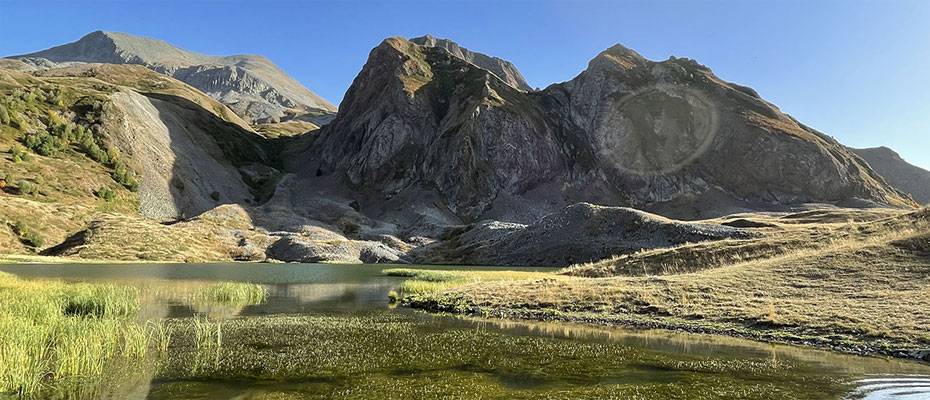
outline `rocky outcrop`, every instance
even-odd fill
[[[344,263],[406,263],[407,257],[401,252],[378,242],[345,240],[329,241],[315,241],[293,235],[289,235],[279,239],[266,250],[267,257],[274,260],[288,262],[317,263],[323,262]]]
[[[36,68],[47,68],[78,63],[138,64],[181,80],[199,89],[227,105],[242,117],[254,122],[275,122],[305,114],[331,113],[336,110],[334,106],[302,85],[264,57],[252,55],[241,55],[222,57],[209,56],[180,49],[163,41],[121,33],[97,31],[84,36],[78,41],[29,54],[10,57],[22,60]]]
[[[456,42],[446,39],[436,38],[430,35],[427,35],[411,39],[410,41],[421,46],[442,48],[448,51],[452,55],[475,65],[491,72],[505,83],[516,89],[523,91],[531,91],[532,89],[526,81],[518,69],[509,61],[496,57],[489,56],[481,53],[471,51],[462,47]]]
[[[421,261],[483,265],[560,266],[599,260],[615,255],[633,252],[638,250],[673,246],[690,242],[753,237],[750,231],[716,224],[680,222],[629,208],[596,206],[585,202],[569,206],[528,225],[485,221],[457,229],[449,233],[443,242],[417,250],[414,254],[419,256]]]
[[[715,216],[746,210],[777,209],[814,202],[856,206],[914,206],[837,141],[790,118],[747,88],[722,81],[707,68],[691,60],[674,58],[658,63],[619,45],[600,53],[577,78],[539,92],[524,93],[508,85],[496,75],[439,47],[421,45],[399,38],[389,38],[375,48],[346,95],[337,118],[322,129],[296,158],[306,160],[304,176],[338,177],[358,193],[362,206],[403,198],[406,204],[451,213],[466,223],[487,218],[526,224],[575,202],[587,202],[660,211],[676,218]]]
[[[893,187],[911,196],[921,204],[930,204],[930,172],[907,162],[896,152],[886,147],[876,147],[878,148],[850,149],[863,159]]]

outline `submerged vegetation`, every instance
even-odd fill
[[[370,399],[374,398],[457,399],[494,398],[644,398],[683,399],[706,398],[776,399],[834,399],[847,390],[844,380],[803,364],[771,357],[746,357],[721,354],[709,357],[667,353],[614,342],[570,340],[544,335],[510,335],[491,329],[438,326],[429,320],[388,313],[331,316],[265,316],[226,321],[222,328],[222,353],[188,335],[172,344],[177,347],[158,376],[162,383],[149,394],[149,399],[170,398],[179,394],[190,397],[220,393],[230,397],[301,399],[316,398]],[[247,389],[227,387],[232,382],[248,383]],[[206,343],[215,338],[208,332]]]

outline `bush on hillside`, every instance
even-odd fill
[[[122,161],[117,158],[113,163],[113,171],[111,175],[115,181],[123,186],[127,189],[133,192],[138,191],[139,184],[135,177],[135,175]]]
[[[39,185],[33,182],[26,180],[21,180],[15,184],[20,194],[34,195],[39,194]]]
[[[6,106],[2,104],[0,104],[0,124],[7,125],[9,125],[11,121],[10,115],[8,111]]]
[[[116,194],[113,190],[105,186],[97,190],[95,193],[97,197],[102,199],[107,202],[111,202],[115,200]]]
[[[10,116],[10,126],[15,128],[22,132],[26,132],[26,131],[30,130],[30,126],[23,116],[17,113],[11,113]]]
[[[29,246],[36,248],[42,247],[44,243],[44,239],[35,231],[31,229],[22,222],[21,221],[17,221],[12,224],[13,231],[19,236],[20,241]]]
[[[24,147],[18,144],[13,144],[9,151],[12,156],[13,163],[18,163],[29,160],[29,154]]]
[[[51,135],[45,131],[36,131],[38,132],[28,133],[25,135],[23,140],[26,147],[43,156],[52,156],[56,154],[61,150],[67,148],[68,143],[61,138]]]

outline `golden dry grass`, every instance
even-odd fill
[[[140,217],[114,214],[99,214],[89,225],[84,235],[73,245],[57,251],[54,255],[94,260],[98,259],[131,261],[140,260],[175,262],[196,262],[229,261],[240,256],[239,240],[234,231],[258,241],[266,237],[250,230],[251,225],[248,215],[236,206],[225,205],[211,211],[193,220],[166,225]]]
[[[864,222],[851,222],[830,229],[838,235],[832,240],[821,240],[818,244],[757,258],[727,262],[708,268],[694,268],[697,272],[656,276],[618,276],[606,278],[569,277],[512,281],[472,282],[423,293],[405,300],[408,304],[427,308],[525,318],[549,318],[662,327],[713,332],[777,341],[812,344],[854,351],[892,353],[896,350],[930,348],[930,212],[924,211]],[[733,242],[718,242],[717,246],[731,246]]]

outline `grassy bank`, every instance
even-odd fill
[[[921,350],[930,349],[930,233],[930,212],[926,211],[875,219],[832,221],[833,215],[812,216],[800,226],[792,220],[786,228],[773,227],[764,237],[750,241],[722,241],[644,252],[594,264],[571,267],[556,275],[518,280],[490,281],[462,271],[457,278],[429,284],[431,289],[400,294],[405,305],[438,311],[516,318],[577,321],[601,324],[626,325],[723,334],[767,341],[809,345],[862,354],[886,354],[903,357],[923,357]],[[772,251],[773,243],[800,236],[802,229],[822,235],[818,240],[787,251]],[[710,248],[716,256],[712,263],[698,256]],[[403,287],[421,287],[422,283],[408,282]]]
[[[163,339],[155,336],[156,329],[135,322],[134,317],[139,308],[137,289],[112,285],[65,284],[57,282],[42,282],[24,281],[7,274],[0,274],[0,393],[35,394],[52,385],[91,385],[102,378],[112,363],[120,361],[132,362],[145,358],[150,339]]]
[[[11,394],[25,396],[46,395],[50,392],[93,394],[97,385],[112,384],[120,377],[114,371],[133,372],[154,351],[161,355],[167,350],[173,332],[159,321],[146,321],[139,317],[143,295],[140,287],[105,284],[72,284],[56,281],[35,281],[18,279],[12,275],[0,273],[0,395]],[[242,283],[203,284],[183,297],[193,304],[217,304],[234,306],[261,302],[266,294],[264,288],[258,285]]]
[[[465,271],[443,270],[430,270],[399,268],[383,270],[383,274],[390,276],[411,278],[400,285],[399,290],[407,296],[423,293],[430,293],[470,283],[494,281],[511,281],[552,277],[552,274],[538,272],[518,271]]]

